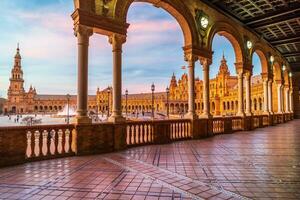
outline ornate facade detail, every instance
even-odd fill
[[[56,113],[64,108],[67,104],[67,99],[66,95],[62,95],[38,94],[36,89],[31,85],[27,92],[25,91],[24,86],[23,72],[21,62],[21,56],[19,47],[18,46],[16,54],[14,58],[14,65],[11,72],[10,84],[7,93],[7,99],[3,105],[3,112],[6,113],[16,114],[33,113]],[[96,108],[96,95],[92,96],[89,96],[89,109],[91,110]],[[72,95],[70,99],[70,105],[75,108],[77,103],[76,96]]]

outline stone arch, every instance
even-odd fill
[[[241,35],[240,35],[238,30],[231,25],[225,22],[216,22],[212,27],[209,33],[208,38],[208,49],[212,51],[212,45],[214,37],[217,34],[223,36],[229,40],[232,45],[234,49],[236,59],[236,63],[243,63],[244,59],[243,44],[243,40]]]
[[[282,81],[281,64],[280,66],[279,62],[275,61],[273,65],[273,72],[274,80],[277,81]]]
[[[289,71],[287,70],[286,69],[283,73],[284,84],[288,86],[290,86],[289,75]]]
[[[158,3],[157,4],[157,0],[139,0],[139,2],[151,3],[157,7],[159,7],[166,11],[176,19],[182,30],[183,31],[184,39],[185,46],[199,46],[200,42],[199,41],[198,33],[194,18],[188,7],[181,1],[173,0],[162,0]],[[124,23],[128,22],[127,21],[127,14],[131,4],[135,2],[135,0],[115,0],[114,9],[114,17],[120,21]]]
[[[251,64],[252,62],[252,61],[254,53],[256,53],[258,56],[260,60],[261,64],[261,69],[262,73],[267,74],[269,74],[269,63],[267,57],[267,55],[263,49],[262,45],[259,43],[257,44],[255,44],[251,53]]]

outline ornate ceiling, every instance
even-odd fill
[[[260,35],[282,53],[283,56],[287,59],[291,66],[293,71],[300,71],[300,0],[203,0],[208,4],[229,15],[239,20],[240,22],[256,32]]]

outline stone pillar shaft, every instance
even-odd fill
[[[278,103],[278,112],[277,110],[278,113],[282,113],[282,83],[278,83],[277,85],[277,89]]]
[[[237,115],[240,116],[244,116],[245,112],[244,114],[244,105],[243,90],[243,74],[244,73],[240,72],[238,74],[238,111]]]
[[[290,105],[289,94],[289,87],[287,86],[286,85],[284,93],[285,97],[285,112],[288,113],[290,112],[290,108],[289,103]]]
[[[195,82],[195,77],[194,73],[195,67],[195,59],[193,55],[189,55],[187,56],[188,66],[188,92],[189,90],[188,97],[188,109],[187,118],[195,118]]]
[[[290,97],[289,96],[290,103],[289,104],[290,108],[290,112],[294,113],[292,112],[294,112],[293,101],[293,90],[291,87],[290,91],[290,95],[289,93]]]
[[[268,91],[268,80],[266,79],[267,80],[263,80],[263,84],[264,98],[264,113],[267,114],[269,113],[269,101],[268,96],[269,98]]]
[[[86,27],[82,26],[77,26],[75,29],[75,33],[77,37],[78,43],[78,74],[77,91],[78,95],[77,96],[77,115],[76,119],[78,124],[90,123],[92,121],[88,118],[87,114],[88,100],[88,56],[89,38],[92,34],[92,30]]]
[[[112,114],[110,118],[109,117],[109,121],[114,122],[124,121],[126,119],[122,117],[122,64],[122,46],[125,41],[126,41],[126,37],[121,35],[113,34],[113,35],[109,37],[109,41],[112,45],[113,59],[113,83],[112,85],[113,89],[112,98],[113,96],[112,110]]]
[[[246,92],[246,115],[252,115],[251,110],[251,75],[250,73],[246,73],[245,76]]]
[[[209,91],[210,93],[209,88],[209,67],[208,62],[203,62],[203,96],[204,104],[203,115],[210,116],[210,104],[209,99],[210,99],[209,95],[210,97]]]
[[[269,111],[272,115],[273,113],[273,106],[272,95],[273,97],[272,92],[273,88],[272,85],[273,85],[273,81],[271,80],[269,80],[268,83],[268,101]]]

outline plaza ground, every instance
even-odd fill
[[[100,155],[81,157],[74,157],[29,163],[17,166],[0,169],[0,199],[142,199],[300,199],[300,120],[294,120],[285,124],[259,129],[249,132],[239,132],[232,134],[221,135],[202,140],[182,141],[164,145],[155,145],[131,148],[125,151]]]

